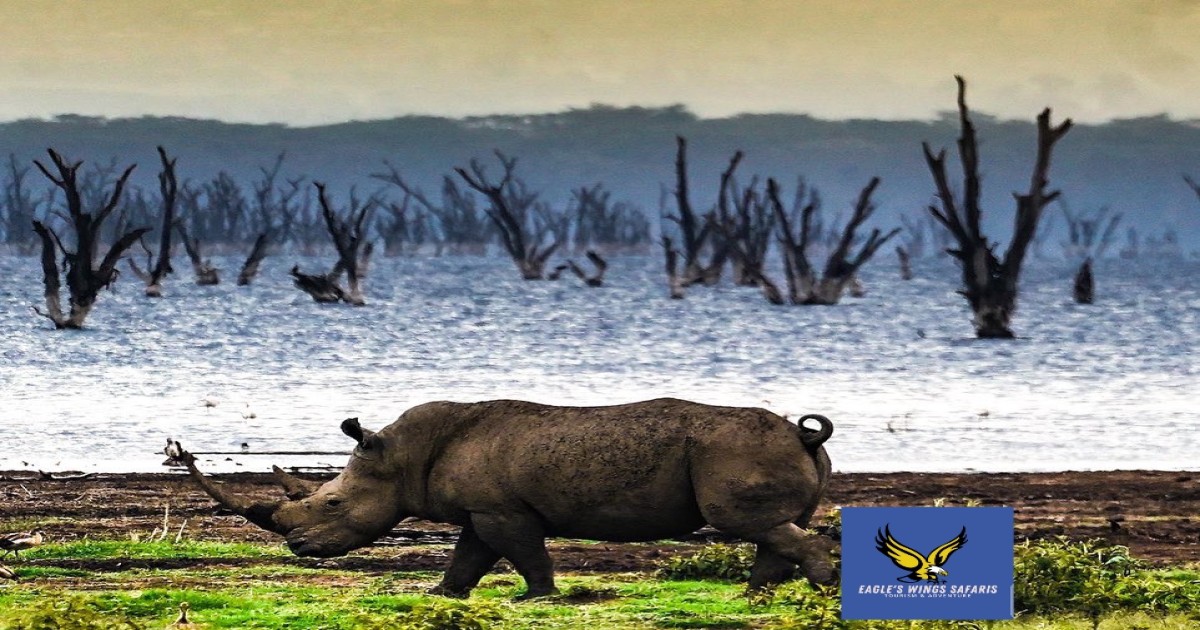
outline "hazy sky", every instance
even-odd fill
[[[893,0],[462,0],[424,1],[0,0],[0,120],[68,113],[112,116],[169,115],[302,125],[413,114],[461,115],[555,111],[597,103],[651,106],[682,103],[706,118],[745,112],[807,112],[819,117],[927,118],[953,107],[955,72],[968,77],[972,107],[1008,118],[1029,118],[1045,105],[1083,122],[1167,112],[1175,118],[1200,118],[1200,1]]]

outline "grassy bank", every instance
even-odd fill
[[[767,596],[748,596],[740,576],[748,556],[741,549],[716,546],[692,559],[676,560],[659,572],[560,576],[561,595],[528,602],[514,602],[524,586],[513,573],[490,574],[470,599],[461,601],[423,595],[440,578],[436,572],[376,573],[286,565],[287,552],[277,545],[182,542],[81,541],[67,544],[49,544],[24,554],[21,562],[10,562],[21,581],[0,584],[0,628],[164,628],[176,619],[181,601],[190,604],[191,620],[206,628],[592,628],[1003,628],[1020,629],[1115,628],[1179,629],[1200,627],[1200,569],[1149,569],[1117,547],[1049,542],[1018,547],[1017,608],[1027,610],[1017,620],[991,623],[949,622],[840,622],[836,591],[816,591],[803,582],[788,583]],[[137,560],[195,561],[185,568],[120,568],[126,559],[135,567]],[[99,560],[108,561],[103,570],[80,568]]]

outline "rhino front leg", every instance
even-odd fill
[[[466,597],[486,573],[491,570],[500,558],[500,554],[482,541],[475,531],[473,526],[469,524],[464,526],[456,543],[450,563],[441,583],[430,591],[431,594],[452,597]]]
[[[517,599],[526,599],[554,594],[558,591],[554,583],[553,566],[545,545],[545,533],[536,515],[517,513],[513,514],[473,514],[471,518],[475,531],[482,541],[512,563],[515,569],[526,581],[527,591]]]

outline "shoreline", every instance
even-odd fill
[[[834,476],[929,475],[973,476],[1006,475],[1055,475],[1130,474],[1134,473],[1194,475],[1200,476],[1200,465],[1175,467],[1153,468],[1139,466],[1102,468],[1070,467],[1054,469],[1012,469],[998,470],[970,468],[947,470],[833,470]],[[56,477],[73,478],[85,475],[89,477],[125,478],[187,476],[186,469],[164,466],[148,470],[119,470],[84,466],[78,467],[30,467],[6,468],[0,465],[0,481],[24,478],[36,478],[44,474]],[[224,476],[259,475],[270,477],[270,466],[277,465],[291,473],[335,476],[343,467],[339,464],[296,465],[287,463],[285,458],[276,458],[262,469],[247,467],[240,463],[232,466],[210,461],[203,461],[201,468],[206,475]]]
[[[827,495],[813,522],[815,526],[836,506],[931,506],[937,501],[947,506],[978,505],[1006,505],[1014,508],[1017,541],[1064,537],[1073,540],[1097,539],[1129,547],[1134,555],[1159,565],[1200,564],[1200,474],[1186,471],[1142,470],[1134,471],[1067,471],[1048,473],[834,473]],[[131,533],[150,533],[169,516],[175,528],[185,522],[188,536],[200,540],[278,542],[278,538],[218,509],[184,472],[63,474],[21,470],[0,472],[0,532],[42,526],[56,540],[129,538]],[[376,544],[386,546],[448,543],[456,535],[457,527],[418,520],[401,525],[404,531]],[[240,472],[212,475],[233,492],[264,500],[283,496],[270,473]],[[610,545],[615,550],[637,550],[634,556],[644,559],[647,548],[664,552],[679,547],[679,541],[660,544]],[[301,478],[330,479],[332,474],[301,473]],[[555,543],[556,548],[570,548],[569,540]],[[690,542],[713,536],[692,536]]]

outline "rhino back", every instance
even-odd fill
[[[759,518],[764,509],[779,511],[781,520],[796,511],[790,499],[781,507],[777,496],[795,496],[795,502],[807,501],[819,484],[812,460],[801,444],[796,428],[778,416],[761,409],[718,407],[674,399],[660,399],[638,403],[601,407],[559,407],[516,401],[495,401],[465,405],[453,410],[459,417],[457,428],[431,463],[427,486],[430,506],[437,519],[460,522],[467,513],[527,509],[539,514],[548,534],[614,540],[645,540],[690,532],[703,525],[712,510],[750,511],[748,518]],[[730,497],[731,484],[735,486],[740,497]]]

